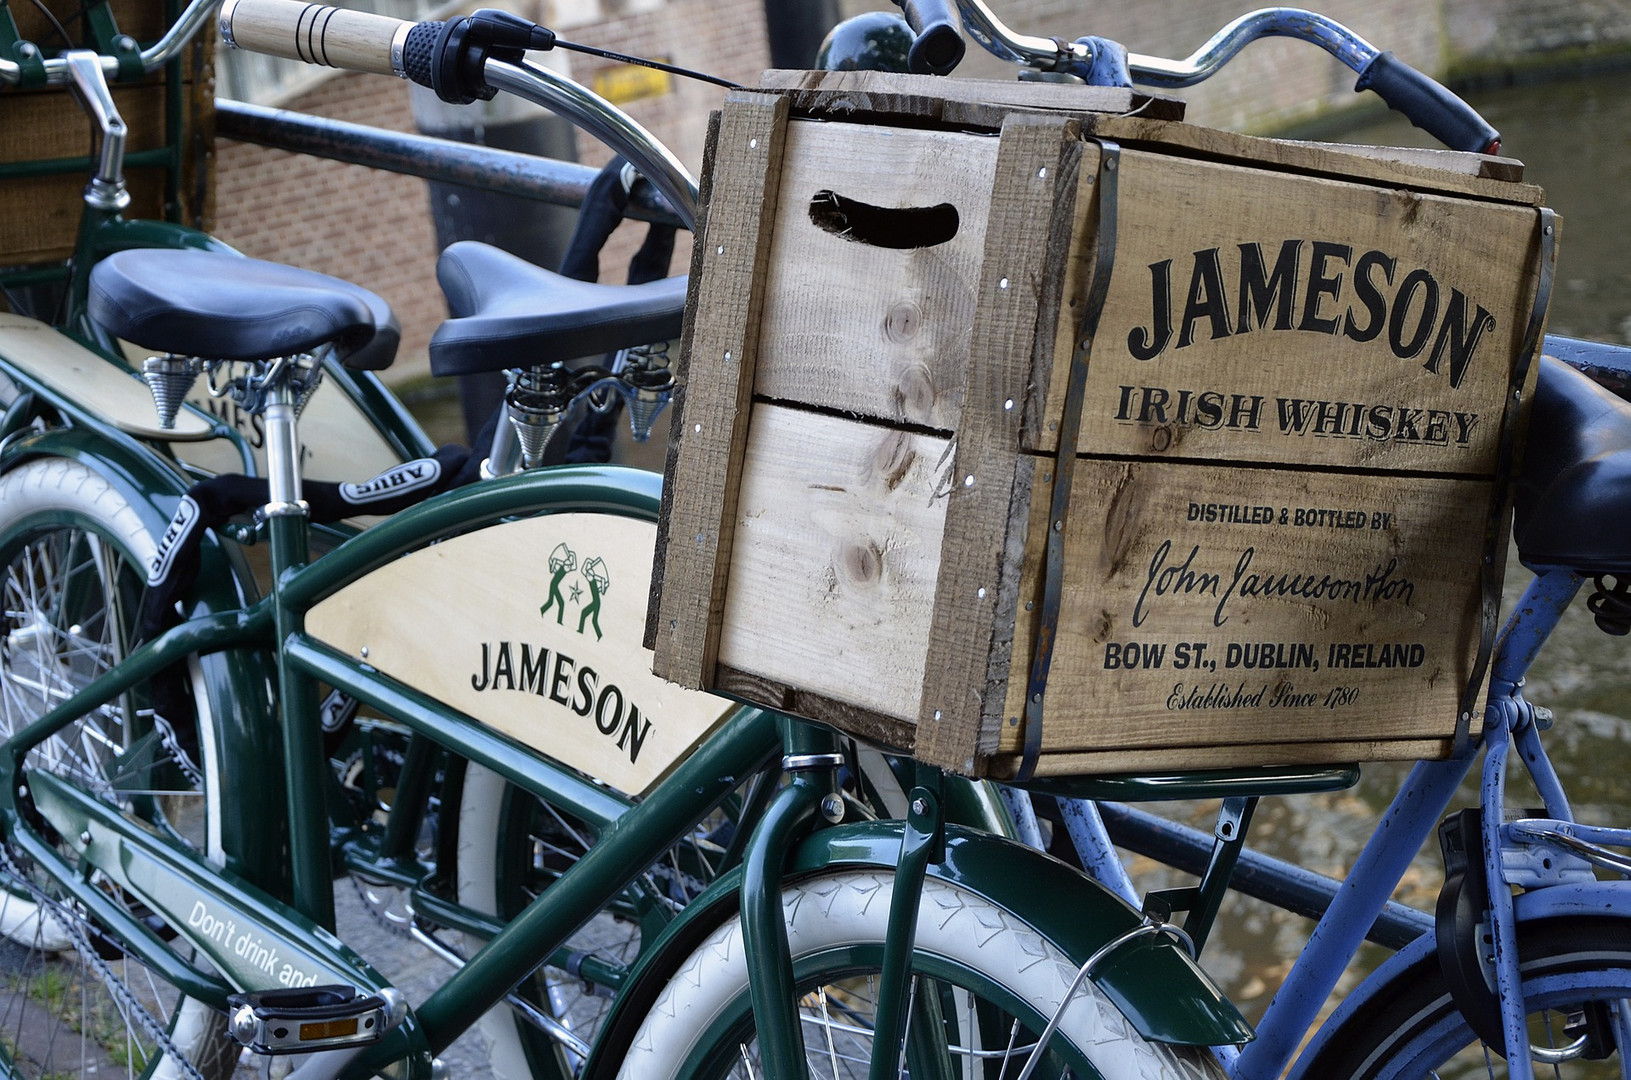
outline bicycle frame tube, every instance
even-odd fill
[[[1347,965],[1423,843],[1431,833],[1473,762],[1470,755],[1441,762],[1419,762],[1412,770],[1368,842],[1257,1027],[1257,1039],[1245,1047],[1230,1075],[1240,1080],[1269,1080],[1282,1074]]]
[[[742,709],[676,768],[669,781],[655,788],[641,804],[607,828],[571,872],[553,883],[417,1010],[433,1051],[441,1050],[489,1009],[648,864],[679,839],[741,781],[764,766],[779,751],[775,713]]]
[[[1281,1075],[1367,930],[1443,812],[1474,761],[1476,744],[1462,757],[1442,762],[1419,762],[1408,777],[1270,1006],[1258,1030],[1258,1039],[1243,1051],[1232,1074],[1240,1080],[1262,1080]],[[1578,588],[1579,578],[1565,571],[1541,574],[1530,585],[1503,632],[1492,672],[1486,727],[1490,740],[1483,799],[1485,820],[1495,828],[1502,822],[1500,785],[1489,778],[1502,772],[1510,712],[1522,707],[1518,690],[1524,675]],[[1506,889],[1491,889],[1498,934],[1507,934],[1514,958],[1516,929],[1510,895]],[[1514,1016],[1507,1016],[1509,1036],[1526,1041],[1520,997],[1513,988]],[[1486,862],[1497,867],[1489,881],[1499,881],[1499,851],[1486,840]]]

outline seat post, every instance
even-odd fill
[[[265,415],[267,464],[270,500],[262,512],[266,518],[307,516],[309,509],[303,499],[299,462],[299,444],[296,398],[290,379],[297,367],[291,361],[277,361],[279,369],[268,381]]]

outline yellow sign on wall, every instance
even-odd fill
[[[658,69],[635,65],[620,65],[595,72],[592,82],[593,91],[614,104],[622,105],[637,100],[665,95],[671,92],[673,80],[670,73]],[[669,62],[665,56],[659,59],[665,63]]]

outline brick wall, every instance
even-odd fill
[[[1451,43],[1451,63],[1458,69],[1482,70],[1494,66],[1520,65],[1537,55],[1568,50],[1621,51],[1631,47],[1631,1],[1619,0],[1443,0],[1446,33]]]
[[[402,351],[405,358],[422,353],[445,308],[432,271],[436,249],[425,182],[418,179],[224,140],[218,142],[217,235],[246,254],[325,272],[373,289],[392,305],[404,327]],[[300,112],[403,131],[414,130],[406,82],[372,75],[341,74],[287,104]]]

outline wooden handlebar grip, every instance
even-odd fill
[[[245,50],[304,61],[311,64],[389,75],[402,74],[393,64],[392,40],[408,23],[390,17],[292,0],[228,0],[220,15],[223,38],[229,43]]]

